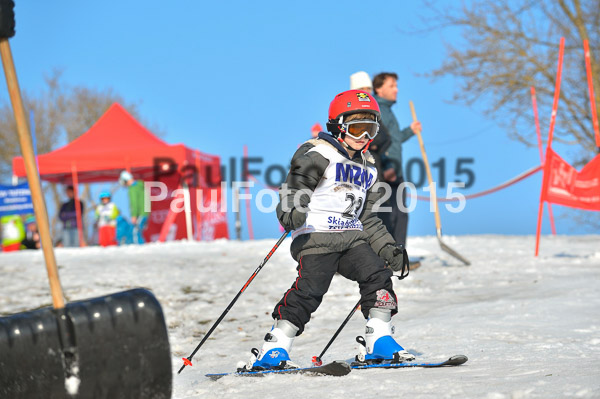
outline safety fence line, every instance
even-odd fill
[[[543,169],[543,165],[539,165],[530,169],[503,183],[497,186],[480,192],[467,195],[463,195],[465,200],[472,199],[487,195],[498,191],[512,185],[517,183],[538,172]],[[460,201],[462,198],[443,198],[437,197],[438,202],[451,202]],[[417,195],[416,198],[423,201],[430,201],[430,197]],[[412,196],[413,198],[416,196]]]
[[[465,200],[481,197],[498,191],[517,183],[538,172],[543,169],[543,165],[538,165],[497,186],[480,192],[467,195],[463,195]],[[278,187],[267,186],[252,175],[247,177],[260,186],[277,191]],[[437,197],[438,202],[453,202],[463,200],[462,198],[445,198]],[[410,197],[425,201],[430,201],[430,197],[417,195],[413,195]]]

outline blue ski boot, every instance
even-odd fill
[[[360,362],[373,363],[387,362],[398,363],[414,360],[415,356],[406,351],[403,347],[396,342],[392,336],[393,332],[393,328],[391,322],[391,310],[374,308],[369,311],[369,318],[366,325],[365,338],[361,337],[357,337],[357,341],[361,344],[359,348],[359,354],[355,359]]]
[[[255,348],[252,349],[253,356],[244,369],[249,370],[282,369],[291,368],[295,368],[299,367],[290,361],[289,353],[291,349],[293,341],[299,329],[294,325],[288,321],[284,320],[275,320],[275,324],[270,332],[266,334],[264,343],[260,352]]]

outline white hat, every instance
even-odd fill
[[[119,179],[119,183],[124,186],[129,180],[133,179],[133,177],[131,173],[126,170],[123,170],[120,175]]]
[[[354,90],[367,87],[372,89],[372,84],[371,80],[369,76],[366,72],[362,71],[360,71],[355,73],[350,76],[350,90]]]

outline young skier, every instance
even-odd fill
[[[313,312],[318,308],[336,272],[349,279],[357,282],[360,288],[362,313],[367,320],[364,345],[358,358],[362,360],[390,360],[396,362],[413,360],[414,356],[407,352],[392,337],[391,317],[397,312],[397,301],[391,278],[394,271],[406,270],[408,258],[403,248],[395,246],[395,241],[372,209],[380,194],[373,187],[377,180],[377,172],[367,148],[378,132],[380,116],[379,107],[375,99],[365,91],[351,90],[337,95],[330,104],[327,128],[331,134],[319,133],[318,137],[303,144],[294,154],[286,181],[280,190],[280,202],[277,208],[278,219],[285,229],[292,231],[291,254],[298,263],[298,277],[276,306],[272,314],[275,321],[272,329],[266,336],[261,351],[253,349],[253,356],[245,369],[295,368],[289,356],[294,338],[302,333]]]
[[[99,245],[104,247],[108,246],[117,245],[116,236],[116,221],[119,211],[116,205],[111,200],[111,194],[107,191],[101,192],[99,197],[101,202],[96,209],[95,215],[98,228],[98,237]]]

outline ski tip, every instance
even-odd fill
[[[348,372],[352,369],[349,363],[344,361],[335,361],[334,363],[338,364],[343,368],[349,371]]]
[[[453,365],[460,365],[465,363],[468,361],[468,357],[464,355],[457,355],[450,357],[448,361],[448,364]]]
[[[206,374],[205,376],[211,380],[212,381],[216,381],[223,377],[224,377],[229,374],[223,373],[219,374]]]
[[[342,376],[346,375],[351,372],[352,368],[347,362],[343,361],[334,361],[332,362],[320,367],[327,370],[326,375],[335,376]]]

